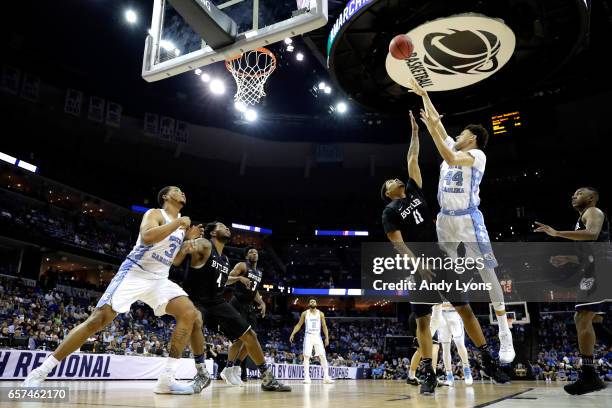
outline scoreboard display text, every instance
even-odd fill
[[[522,127],[521,114],[517,111],[511,112],[492,116],[491,119],[493,134],[496,135],[511,133],[510,132],[514,129]]]

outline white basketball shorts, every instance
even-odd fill
[[[95,307],[99,308],[107,304],[111,306],[114,311],[118,313],[125,313],[129,311],[132,304],[137,301],[142,301],[151,307],[154,311],[156,316],[161,316],[165,314],[165,309],[168,302],[177,297],[188,295],[180,286],[166,278],[158,279],[147,279],[146,273],[137,269],[139,267],[130,260],[125,260]]]
[[[303,353],[306,358],[312,356],[312,352],[314,347],[315,356],[320,356],[325,355],[325,351],[323,342],[321,336],[313,335],[309,334],[305,334],[303,346]]]

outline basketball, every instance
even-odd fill
[[[393,39],[390,43],[389,47],[389,51],[393,58],[400,60],[404,60],[410,58],[414,50],[414,46],[412,41],[409,36],[404,34],[400,34]]]

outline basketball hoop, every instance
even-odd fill
[[[264,90],[265,84],[270,75],[276,70],[276,57],[271,51],[265,48],[257,48],[257,49],[246,52],[237,57],[226,60],[226,67],[235,79],[237,86],[237,91],[234,98],[236,103],[247,105],[254,105],[260,102],[261,98],[267,95]]]

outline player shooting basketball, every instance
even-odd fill
[[[480,257],[485,259],[485,267],[478,270],[483,282],[492,285],[489,294],[498,321],[500,346],[499,354],[501,363],[511,363],[515,357],[512,336],[507,319],[503,292],[495,271],[497,263],[493,254],[483,216],[478,207],[480,203],[479,188],[485,170],[486,156],[483,151],[488,141],[488,132],[480,125],[468,125],[455,140],[449,136],[441,122],[441,118],[431,101],[428,94],[413,78],[410,83],[411,91],[422,97],[424,108],[421,112],[421,119],[427,128],[443,161],[440,170],[438,190],[438,200],[441,209],[437,217],[436,226],[438,241],[443,243],[445,251],[456,259],[459,243],[464,242],[466,249],[466,257],[474,259]]]
[[[407,155],[408,181],[404,183],[398,179],[387,180],[382,186],[381,197],[387,204],[383,211],[382,222],[385,233],[398,252],[409,257],[416,256],[406,243],[424,243],[428,256],[446,257],[437,245],[436,228],[422,189],[422,179],[418,158],[419,154],[418,125],[412,113],[410,113],[412,129],[411,144]],[[443,301],[437,292],[428,291],[424,293],[414,293],[415,301],[410,303],[416,318],[419,348],[426,370],[426,375],[419,391],[423,394],[433,394],[437,385],[437,381],[432,364],[432,338],[430,327],[432,305]],[[467,333],[481,353],[484,374],[500,383],[508,382],[508,378],[498,367],[496,362],[491,355],[480,325],[468,302],[461,300],[463,295],[459,294],[459,299],[455,299],[452,303],[464,322]],[[422,279],[444,280],[444,270],[428,271],[419,271]]]

